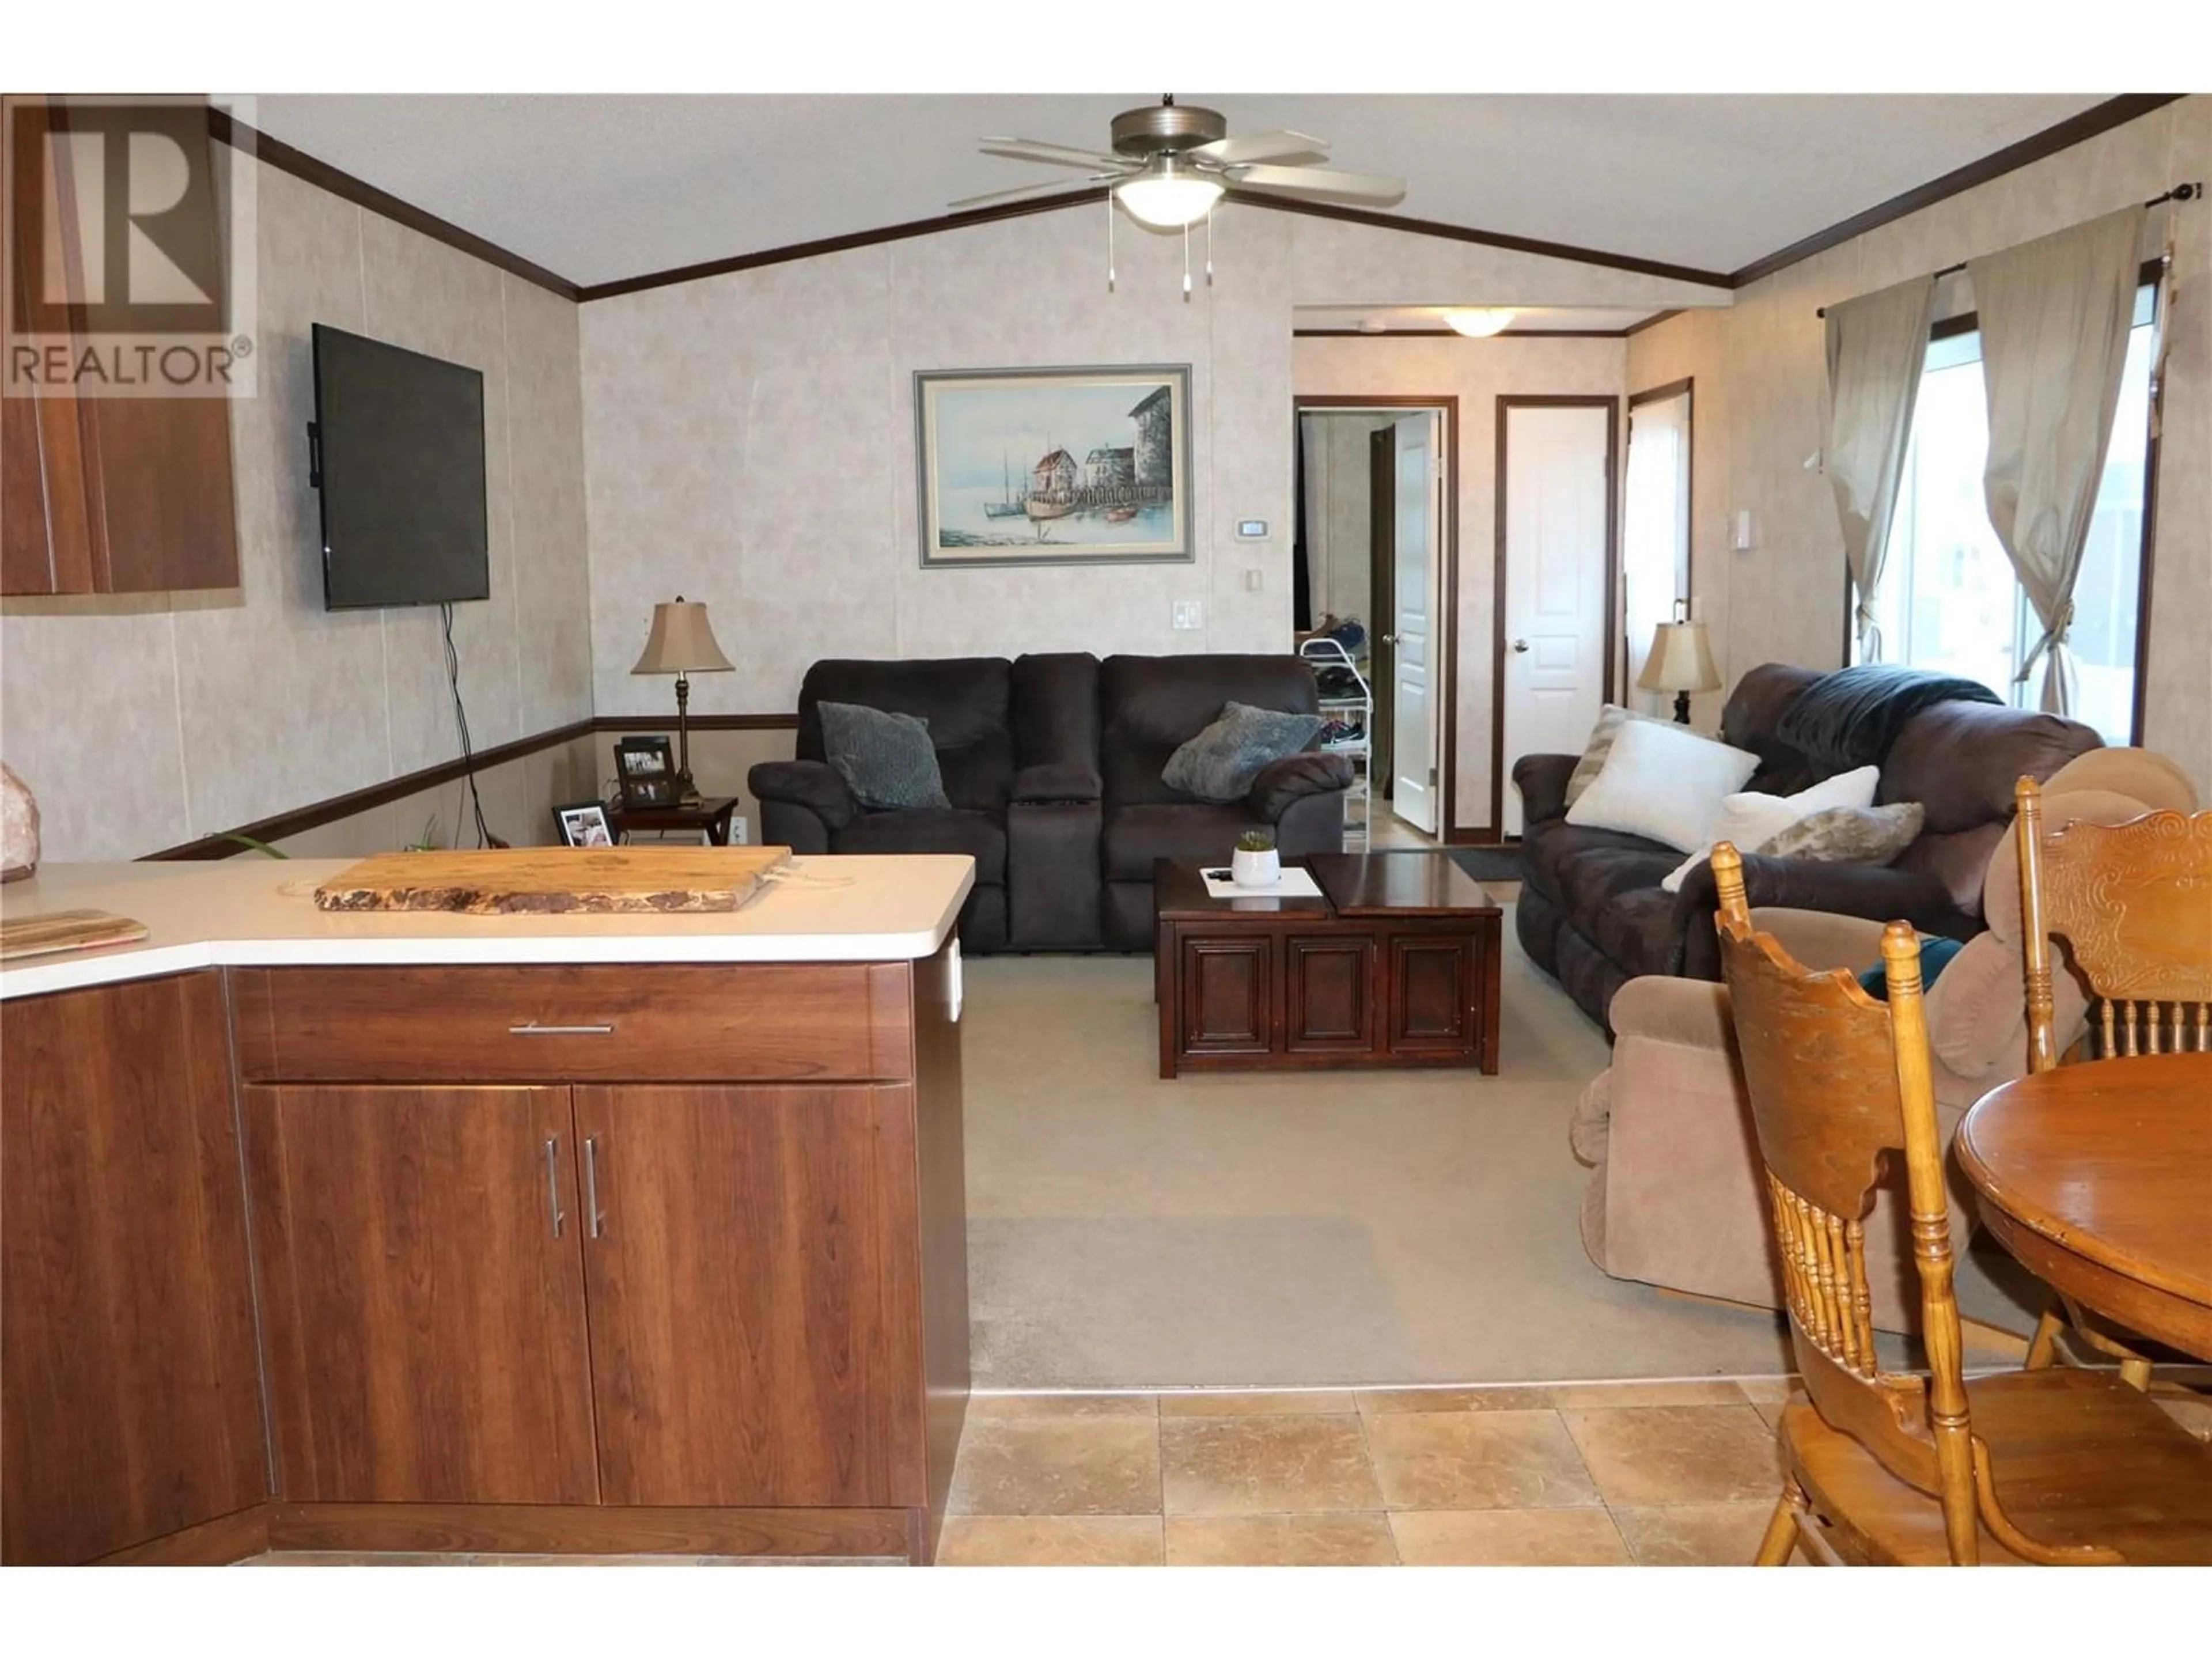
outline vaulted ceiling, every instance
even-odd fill
[[[1033,95],[261,95],[239,113],[267,134],[584,286],[943,215],[952,199],[1057,176],[1075,186],[1084,175],[978,154],[977,139],[1002,134],[1104,149],[1109,118],[1152,94]],[[1710,270],[1731,272],[1827,227],[2052,126],[2103,100],[2103,94],[1814,95],[1210,95],[1194,92],[1178,100],[1221,109],[1235,134],[1287,127],[1329,140],[1332,164],[1408,179],[1394,214]]]

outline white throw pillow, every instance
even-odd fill
[[[1641,836],[1686,852],[1707,841],[1706,830],[1726,797],[1741,790],[1758,764],[1758,757],[1696,733],[1684,725],[1630,720],[1620,727],[1600,775],[1566,813],[1567,823]]]
[[[1662,882],[1664,891],[1678,892],[1690,872],[1710,857],[1712,847],[1723,840],[1733,842],[1740,852],[1752,852],[1804,818],[1836,807],[1871,808],[1880,780],[1879,768],[1871,765],[1837,775],[1791,796],[1783,797],[1756,792],[1737,793],[1726,797],[1707,830],[1705,843]]]

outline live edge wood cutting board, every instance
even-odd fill
[[[559,848],[389,854],[370,858],[344,871],[317,890],[314,901],[321,909],[347,911],[440,911],[472,914],[693,913],[734,911],[749,900],[767,872],[789,860],[787,847],[681,847]]]

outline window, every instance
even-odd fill
[[[1886,660],[1949,672],[1981,682],[2015,706],[2033,707],[2041,695],[2040,665],[2023,685],[2014,684],[2019,665],[2040,635],[2040,626],[1987,517],[1982,485],[1989,433],[1978,331],[1934,339],[1928,350],[1876,611]],[[2076,662],[2078,703],[2072,714],[2117,745],[2132,743],[2147,480],[2151,366],[2154,352],[2154,288],[2146,284],[2139,292],[2108,454],[2075,591],[2075,619],[2068,641]],[[1854,630],[1852,660],[1860,655]]]

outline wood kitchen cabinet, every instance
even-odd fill
[[[221,975],[207,971],[6,1000],[0,1011],[0,1560],[49,1564],[92,1560],[261,1504],[270,1493]]]
[[[891,1547],[928,1559],[969,1389],[959,1065],[950,951],[932,960],[872,963],[238,969],[232,978],[278,1486],[272,1541],[358,1548],[650,1548],[675,1535],[698,1553],[755,1547],[813,1553]]]
[[[204,396],[76,395],[63,378],[36,396],[0,395],[0,592],[14,595],[116,593],[235,587],[240,582],[228,398]],[[62,222],[74,227],[83,208],[73,148],[46,143],[58,101],[34,96],[0,100],[0,225],[18,271],[45,264],[37,258],[40,216],[55,203]],[[58,276],[77,320],[65,338],[67,361],[76,362],[98,337],[74,238]],[[210,258],[222,257],[221,221],[211,205],[185,209],[184,228],[169,225],[164,234],[208,238]],[[0,320],[0,345],[13,352],[23,319],[13,311]],[[102,330],[116,325],[112,307]]]
[[[916,1224],[910,1088],[849,1085],[807,1087],[585,1087],[575,1090],[576,1126],[598,1210],[586,1200],[585,1257],[602,1493],[609,1504],[684,1505],[923,1505],[921,1421],[904,1383],[921,1374],[914,1249]]]
[[[301,1501],[592,1503],[598,1497],[574,1146],[567,1088],[248,1086],[243,1095],[256,1243],[266,1306],[267,1367],[278,1491]]]

